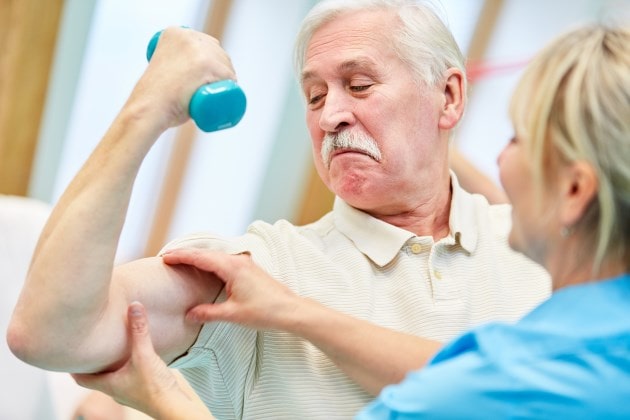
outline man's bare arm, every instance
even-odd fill
[[[199,285],[192,289],[185,280],[192,272],[165,267],[159,258],[136,262],[114,270],[114,259],[135,179],[144,158],[158,138],[167,128],[181,124],[188,119],[187,106],[192,94],[200,85],[217,80],[235,78],[229,59],[214,38],[188,29],[170,28],[163,32],[153,58],[121,111],[99,144],[70,184],[55,207],[39,240],[25,284],[8,331],[8,341],[12,350],[23,360],[46,369],[79,372],[97,371],[114,366],[125,358],[126,347],[124,321],[129,300],[141,299],[156,316],[156,337],[166,337],[159,347],[159,352],[167,357],[175,356],[181,348],[171,348],[175,342],[173,324],[182,326],[185,308],[194,303],[190,291],[199,291]],[[211,300],[219,287],[211,282],[202,286],[200,295]],[[189,342],[194,330],[186,329],[185,335]]]

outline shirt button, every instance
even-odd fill
[[[411,245],[411,249],[412,253],[417,254],[421,252],[422,250],[422,246],[419,244],[415,243]]]
[[[435,270],[434,271],[434,275],[436,279],[440,280],[442,277],[441,273],[439,271]]]

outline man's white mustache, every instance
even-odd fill
[[[321,154],[322,160],[327,169],[329,168],[333,152],[338,149],[349,149],[358,151],[366,154],[378,162],[381,160],[381,153],[375,140],[371,137],[362,133],[358,133],[348,130],[343,130],[337,133],[329,133],[325,135],[321,150]]]

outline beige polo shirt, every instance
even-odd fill
[[[451,234],[437,242],[383,222],[336,199],[333,211],[315,223],[299,227],[282,220],[272,225],[262,222],[254,222],[243,237],[223,239],[207,235],[193,235],[173,242],[166,247],[194,247],[218,249],[233,253],[249,251],[255,261],[277,279],[301,295],[309,297],[338,310],[383,326],[435,340],[446,341],[475,325],[492,320],[515,321],[550,293],[549,278],[542,268],[509,249],[506,238],[510,228],[510,205],[489,205],[483,196],[469,194],[461,189],[453,174],[452,178],[453,194],[450,216]],[[217,418],[278,419],[349,419],[372,399],[309,342],[280,331],[255,331],[233,324],[219,322],[206,324],[189,352],[171,366],[180,369]]]

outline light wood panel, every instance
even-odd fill
[[[27,195],[33,161],[38,138],[58,30],[64,2],[63,0],[0,0],[0,193],[19,195]]]
[[[504,4],[504,0],[485,0],[473,33],[467,53],[467,58],[469,62],[479,62],[484,59],[489,44],[496,27],[496,24]]]
[[[319,176],[314,166],[312,164],[309,173],[308,183],[305,187],[305,191],[296,220],[297,225],[304,225],[316,221],[332,209],[335,196],[325,185]]]

